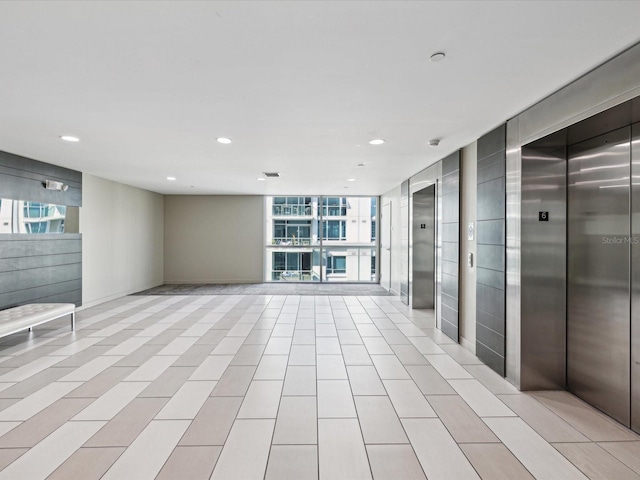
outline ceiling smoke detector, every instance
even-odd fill
[[[440,139],[431,139],[433,140],[429,140],[428,145],[432,147],[437,147],[439,145],[440,141]]]
[[[433,62],[439,62],[445,59],[446,55],[442,52],[438,52],[431,55],[430,60]]]
[[[263,172],[264,176],[268,178],[278,178],[280,177],[280,173],[278,172]]]

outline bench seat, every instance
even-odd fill
[[[6,309],[0,311],[0,337],[2,337],[28,329],[44,323],[58,319],[67,315],[71,315],[71,330],[75,330],[75,304],[57,303],[55,304],[29,304]]]

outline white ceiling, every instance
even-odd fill
[[[640,41],[640,1],[433,1],[357,1],[113,2],[86,1],[0,2],[0,149],[165,194],[382,194],[432,163],[475,139],[614,55]],[[281,179],[255,181],[265,171],[281,171]],[[429,56],[441,50],[448,56],[440,63],[429,62]],[[58,139],[63,134],[79,136],[82,142],[71,144]],[[215,142],[219,135],[234,139],[230,146]],[[385,138],[383,146],[368,145],[371,138]],[[426,145],[433,138],[443,139],[437,149]]]

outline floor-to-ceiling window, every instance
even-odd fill
[[[266,281],[333,282],[375,282],[377,278],[376,258],[377,246],[377,197],[301,196],[275,196],[266,198]]]

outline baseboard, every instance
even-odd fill
[[[475,355],[476,353],[476,348],[475,342],[472,342],[461,336],[460,337],[460,345],[461,345]]]
[[[177,284],[181,285],[188,284],[200,285],[205,284],[210,284],[214,285],[221,284],[259,284],[266,282],[262,279],[200,279],[178,280],[170,280],[168,279],[163,282],[164,285],[173,284]]]

